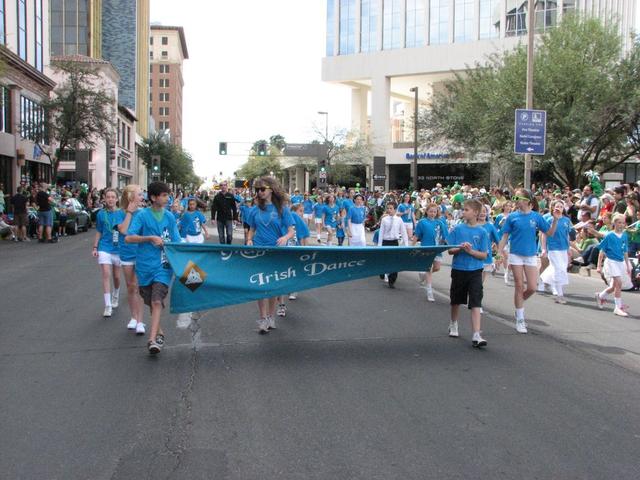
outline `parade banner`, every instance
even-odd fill
[[[171,292],[171,313],[178,313],[199,311],[287,294],[391,272],[410,271],[425,271],[430,268],[435,256],[451,246],[415,247],[251,247],[236,245],[169,243],[163,247],[176,276]]]

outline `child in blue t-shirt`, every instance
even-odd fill
[[[179,221],[179,228],[182,238],[186,239],[187,243],[203,243],[205,239],[209,236],[206,226],[206,219],[203,213],[197,210],[197,202],[195,198],[190,198],[187,204],[187,209],[182,214]]]
[[[449,336],[455,338],[459,337],[458,328],[458,320],[460,312],[460,305],[467,304],[471,312],[471,320],[473,332],[472,343],[473,347],[483,347],[487,345],[486,341],[481,335],[481,312],[483,293],[482,273],[489,246],[489,238],[484,228],[478,225],[478,217],[483,207],[479,200],[468,200],[463,203],[462,217],[465,222],[455,226],[448,238],[450,245],[460,245],[447,251],[453,255],[450,292],[451,306],[451,318],[449,326]]]
[[[493,272],[495,268],[493,259],[492,248],[495,243],[496,247],[500,241],[500,237],[498,231],[493,223],[489,221],[489,207],[483,205],[483,207],[478,218],[478,223],[487,233],[489,237],[489,246],[487,252],[487,257],[484,262],[483,275],[483,282],[485,281],[487,272]]]
[[[317,195],[317,202],[312,206],[314,219],[316,230],[317,242],[321,244],[321,234],[323,226],[323,222],[324,208],[325,207],[324,200],[322,194]]]
[[[148,193],[152,206],[141,211],[131,222],[126,238],[126,242],[139,244],[136,259],[136,274],[138,278],[140,294],[145,304],[149,306],[151,311],[151,326],[149,340],[147,345],[149,353],[154,354],[159,353],[164,345],[164,336],[160,324],[161,315],[172,278],[173,272],[163,249],[164,243],[169,241],[176,242],[181,241],[175,218],[165,207],[168,201],[170,189],[164,182],[152,182],[148,187]]]
[[[105,190],[105,208],[98,212],[96,226],[96,232],[92,255],[97,258],[101,270],[105,308],[103,313],[103,317],[111,317],[113,308],[118,307],[121,269],[121,261],[119,255],[119,235],[118,226],[124,219],[124,211],[117,209],[117,192],[112,188]],[[111,291],[111,276],[113,280],[113,291]]]
[[[443,244],[447,242],[448,228],[445,221],[442,217],[438,217],[440,210],[437,204],[433,203],[426,206],[426,216],[420,219],[417,223],[413,237],[413,243],[420,241],[421,246],[433,246]],[[432,265],[429,271],[419,273],[419,279],[421,284],[425,285],[427,299],[430,303],[435,301],[432,288],[432,274],[438,272],[440,269],[443,257],[440,253],[433,260]]]
[[[244,235],[244,244],[246,244],[248,233],[250,229],[249,219],[252,214],[252,210],[254,209],[254,201],[252,197],[247,197],[244,202],[239,208],[239,213],[240,219],[243,225]]]
[[[336,220],[336,237],[338,244],[338,246],[342,246],[344,242],[345,236],[345,219],[346,218],[341,215],[339,215]]]
[[[597,270],[598,273],[603,273],[603,258],[604,260],[604,271],[605,277],[611,278],[611,285],[600,292],[595,294],[596,301],[598,308],[603,309],[606,302],[606,297],[613,292],[614,296],[615,307],[613,313],[619,316],[626,317],[630,315],[624,310],[621,297],[622,281],[622,277],[626,275],[631,275],[632,268],[628,256],[628,236],[625,230],[625,218],[623,214],[616,213],[613,217],[614,230],[606,234],[606,235],[599,245],[600,252],[598,257]]]

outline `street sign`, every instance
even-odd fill
[[[380,174],[376,175],[374,173],[373,178],[373,180],[386,180],[386,174],[378,175]]]
[[[325,179],[327,178],[327,174],[326,171],[320,171],[319,174],[319,178],[321,179]]]
[[[515,129],[514,152],[518,154],[545,155],[546,143],[546,111],[540,110],[516,109],[515,114]]]

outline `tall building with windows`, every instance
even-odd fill
[[[51,168],[49,160],[45,153],[49,153],[48,138],[43,126],[44,110],[41,104],[49,95],[56,83],[44,73],[44,68],[49,62],[49,0],[0,0],[0,43],[4,48],[0,48],[0,60],[4,65],[0,75],[0,183],[4,184],[4,193],[13,193],[20,182],[30,183],[37,180],[47,181],[51,180]]]
[[[375,184],[389,188],[406,187],[410,182],[410,167],[413,157],[413,133],[411,129],[414,98],[409,89],[418,86],[420,104],[428,105],[429,99],[456,72],[483,60],[491,53],[512,48],[526,39],[528,0],[327,0],[326,33],[326,56],[322,61],[322,81],[342,84],[352,90],[352,127],[368,135],[375,147],[376,158],[368,177],[387,178]],[[632,0],[535,0],[535,32],[554,27],[566,13],[575,10],[600,17],[605,21],[617,23],[626,49],[632,45],[631,33],[636,13],[636,2]],[[440,182],[451,183],[455,180],[471,180],[478,171],[486,166],[472,165],[468,162],[450,162],[447,152],[434,148],[419,155],[418,176],[419,185],[428,186]]]
[[[149,112],[153,119],[157,130],[168,132],[171,142],[177,145],[182,145],[182,119],[183,89],[184,83],[182,70],[184,60],[189,58],[183,27],[171,26],[151,25],[150,48],[150,91],[149,95],[150,107]]]

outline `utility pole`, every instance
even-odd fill
[[[527,32],[528,36],[527,59],[526,103],[526,109],[533,109],[533,94],[534,72],[534,35],[535,21],[534,0],[528,0],[528,12],[527,14],[528,28]],[[530,154],[525,154],[524,159],[524,187],[528,189],[531,187],[532,155]]]
[[[418,160],[418,86],[410,88],[410,92],[414,92],[414,153],[411,171],[411,177],[413,185],[413,188],[416,192],[418,189],[418,174],[417,170]]]

